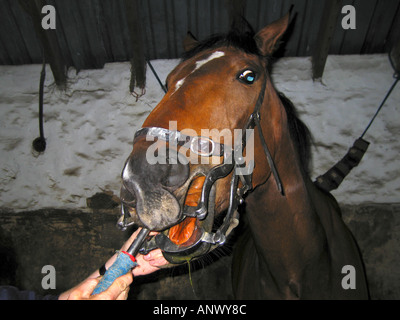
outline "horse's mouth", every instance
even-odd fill
[[[210,231],[214,221],[214,216],[210,215],[206,219],[202,220],[196,217],[183,216],[177,223],[161,231],[157,238],[154,242],[159,242],[161,238],[163,243],[167,248],[163,248],[163,245],[159,247],[164,251],[164,255],[170,255],[166,259],[173,263],[179,263],[191,255],[186,255],[188,252],[194,256],[198,256],[195,252],[199,246],[201,238],[205,231]],[[188,207],[197,207],[201,197],[203,185],[206,177],[203,175],[197,175],[188,181],[189,185],[186,192],[182,195],[179,201],[184,209]],[[119,226],[127,226],[132,224],[141,225],[140,217],[137,213],[134,203],[128,203],[124,202],[121,206],[123,213],[118,223]],[[173,252],[168,253],[168,248],[173,248]],[[148,249],[152,250],[152,244]],[[177,255],[181,257],[178,258],[174,257]]]
[[[183,221],[168,229],[168,237],[171,242],[179,246],[184,246],[191,245],[195,239],[197,239],[202,227],[202,222],[198,218],[194,217],[185,217]],[[187,192],[184,203],[184,206],[196,207],[200,200],[203,185],[205,180],[205,176],[200,176],[193,179]]]

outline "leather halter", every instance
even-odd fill
[[[140,252],[146,253],[156,248],[160,248],[165,253],[178,256],[184,256],[198,250],[203,254],[216,247],[224,244],[228,235],[239,223],[239,215],[237,211],[239,204],[243,203],[243,197],[248,191],[252,189],[252,173],[247,175],[243,174],[237,174],[236,169],[243,166],[243,153],[236,157],[236,154],[244,150],[248,137],[245,136],[248,129],[252,130],[257,127],[261,143],[272,173],[275,179],[277,186],[279,192],[284,195],[283,187],[279,175],[272,157],[265,140],[260,123],[260,110],[263,103],[267,82],[265,77],[263,84],[253,111],[248,120],[246,125],[242,131],[242,143],[230,150],[227,150],[226,146],[216,143],[211,140],[213,146],[207,156],[224,156],[233,155],[233,163],[223,163],[212,168],[207,174],[202,189],[201,197],[197,207],[186,207],[182,216],[195,217],[201,220],[214,213],[214,206],[215,188],[213,188],[214,183],[219,179],[225,177],[233,170],[230,188],[230,193],[229,206],[226,215],[222,224],[216,232],[206,232],[203,228],[196,240],[190,246],[177,245],[170,241],[168,237],[162,233],[160,233],[149,241],[146,242]],[[191,146],[193,142],[199,137],[193,137],[185,135],[178,131],[174,131],[163,128],[153,127],[146,127],[138,130],[135,135],[134,143],[137,138],[144,135],[157,138],[175,145],[184,146]],[[238,189],[239,179],[242,183],[242,187]]]

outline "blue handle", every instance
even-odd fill
[[[94,290],[92,295],[100,293],[108,289],[115,280],[119,277],[129,272],[133,268],[137,266],[137,262],[132,261],[128,254],[120,252],[117,257],[116,261],[114,263],[106,272]]]

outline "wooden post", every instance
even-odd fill
[[[317,79],[322,78],[323,73],[330,46],[334,33],[338,16],[341,11],[341,0],[326,0],[325,8],[322,15],[318,34],[315,47],[312,56],[312,70],[313,80]]]
[[[139,5],[138,0],[124,0],[126,11],[125,9],[130,36],[132,53],[131,62],[131,71],[130,92],[134,93],[135,86],[139,88],[143,91],[135,94],[139,96],[143,94],[146,82],[146,64],[145,55],[144,44],[141,25],[141,18]]]
[[[67,80],[66,71],[66,64],[63,57],[58,40],[57,39],[56,31],[51,29],[45,30],[42,27],[41,23],[42,19],[41,10],[47,3],[43,0],[19,0],[20,6],[31,16],[36,34],[41,42],[43,49],[45,57],[46,62],[49,63],[57,86],[62,87],[66,86],[66,78]]]
[[[239,31],[243,31],[244,27],[245,27],[243,17],[244,19],[245,14],[246,0],[226,0],[226,4],[228,9],[229,15],[229,19],[230,27],[238,29]]]
[[[400,41],[397,41],[397,42],[392,48],[390,52],[390,60],[395,72],[397,75],[397,77],[400,77]]]

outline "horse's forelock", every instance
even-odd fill
[[[212,36],[205,40],[199,42],[198,45],[189,51],[184,53],[182,57],[183,61],[191,58],[201,52],[205,50],[226,46],[227,47],[232,47],[244,51],[244,52],[260,56],[260,52],[254,39],[254,33],[251,29],[245,32],[240,32],[236,29],[232,29],[228,34],[220,34]]]

